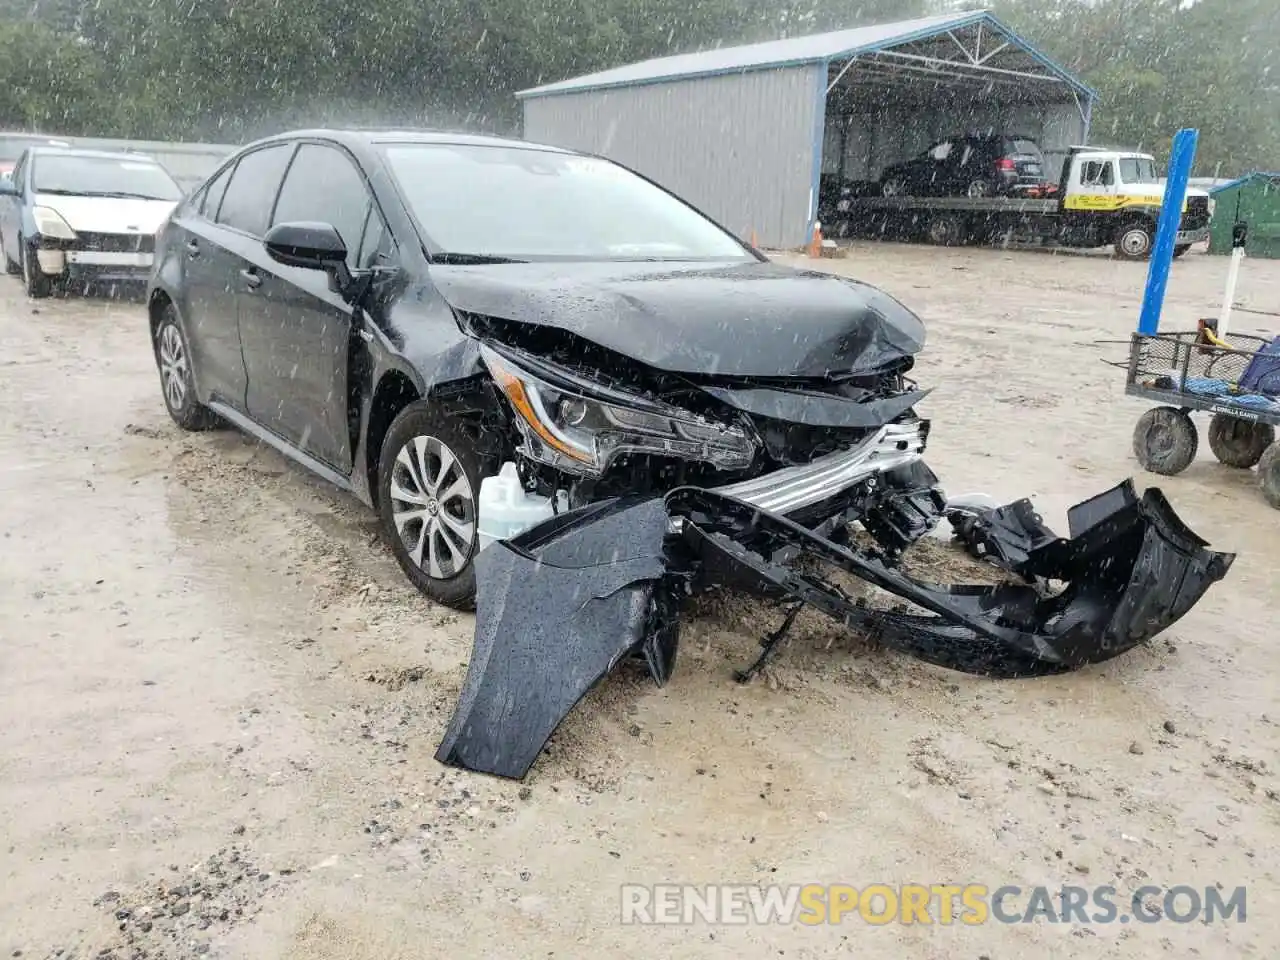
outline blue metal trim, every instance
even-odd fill
[[[1280,172],[1270,172],[1255,170],[1247,173],[1235,179],[1219,185],[1209,188],[1208,192],[1212,195],[1216,193],[1237,187],[1256,178],[1264,178],[1269,179],[1280,178]]]
[[[825,142],[826,98],[826,89],[830,66],[830,61],[823,61],[814,66],[815,96],[815,106],[813,154],[809,214],[807,223],[806,240],[812,236],[817,216],[822,164]]]
[[[1154,335],[1158,330],[1169,275],[1172,263],[1177,233],[1180,227],[1187,185],[1198,142],[1198,130],[1193,128],[1178,130],[1173,140],[1162,205],[1138,325],[1138,333]]]
[[[832,62],[936,36],[958,28],[984,23],[1003,33],[1038,62],[1092,101],[1098,99],[1098,93],[1069,71],[1052,60],[990,13],[980,11],[971,14],[961,15],[941,24],[886,39],[879,42],[838,52],[792,59],[760,62],[732,67],[674,73],[639,79],[587,84],[559,89],[531,88],[514,93],[518,100],[652,85],[690,79],[697,79]],[[555,82],[545,87],[556,87]]]

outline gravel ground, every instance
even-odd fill
[[[1220,467],[1206,451],[1184,475],[1160,483],[1185,519],[1217,547],[1240,553],[1233,571],[1192,614],[1149,647],[1068,677],[1003,684],[946,673],[874,648],[814,617],[762,681],[738,687],[730,672],[754,656],[764,614],[733,604],[711,605],[689,624],[674,682],[660,691],[634,671],[610,678],[568,719],[523,785],[447,770],[432,759],[464,675],[473,621],[422,600],[407,587],[365,509],[232,431],[185,436],[166,417],[138,303],[91,299],[28,302],[12,278],[0,285],[0,877],[0,957],[504,958],[601,956],[1014,958],[1019,956],[1266,957],[1280,944],[1274,850],[1280,845],[1278,658],[1272,636],[1280,514],[1265,506],[1249,474]],[[917,372],[935,392],[921,408],[935,420],[929,460],[951,491],[1035,498],[1050,525],[1065,530],[1065,507],[1139,471],[1128,438],[1143,405],[1123,398],[1120,371],[1107,366],[1135,321],[1146,268],[1095,256],[855,245],[847,258],[819,265],[884,286],[927,318],[931,339]],[[626,926],[619,923],[620,884],[665,882],[1067,884],[1249,886],[1247,924],[888,926]],[[1174,267],[1165,326],[1213,314],[1227,263],[1194,253]],[[1255,310],[1280,311],[1280,263],[1246,262],[1239,298]],[[1235,329],[1280,329],[1278,318],[1239,313]]]

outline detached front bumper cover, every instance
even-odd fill
[[[893,648],[952,670],[1004,678],[1052,674],[1112,658],[1153,637],[1182,617],[1231,566],[1235,555],[1214,552],[1182,523],[1158,489],[1140,498],[1128,481],[1071,509],[1069,540],[1052,534],[1023,500],[1004,508],[953,513],[950,518],[961,542],[1027,582],[993,586],[928,584],[906,575],[877,551],[845,545],[729,495],[686,487],[662,497],[610,500],[561,515],[511,540],[494,543],[477,558],[478,600],[475,647],[458,707],[436,756],[443,763],[512,778],[523,778],[560,722],[585,694],[627,656],[642,658],[659,685],[669,679],[678,646],[678,601],[691,589],[729,583],[792,603],[783,628],[764,640],[766,657],[805,603]],[[807,571],[816,567],[840,569],[912,603],[918,610],[876,608],[850,599],[831,582]],[[803,557],[805,564],[774,562],[776,556]]]

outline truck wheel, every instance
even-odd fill
[[[1139,420],[1133,433],[1133,447],[1135,455],[1145,470],[1161,475],[1172,476],[1181,473],[1194,461],[1198,448],[1198,435],[1191,417],[1182,410],[1172,407],[1159,407],[1148,411]]]
[[[1267,424],[1254,422],[1223,414],[1215,414],[1209,424],[1208,437],[1210,448],[1218,460],[1225,465],[1243,469],[1251,468],[1259,462],[1264,453],[1275,441],[1275,429]]]
[[[1263,454],[1258,464],[1259,485],[1267,502],[1274,508],[1280,509],[1280,444],[1273,443]]]
[[[989,180],[980,178],[971,182],[967,187],[966,194],[970,199],[976,199],[987,198],[993,196],[995,191],[993,186]]]
[[[928,237],[931,243],[942,246],[958,246],[963,240],[963,226],[958,217],[951,215],[940,215],[931,219],[927,231]]]
[[[1121,226],[1117,232],[1114,244],[1117,257],[1128,260],[1142,260],[1148,257],[1152,249],[1154,238],[1154,229],[1150,223],[1142,221],[1132,221]]]

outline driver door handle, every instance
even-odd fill
[[[262,285],[263,278],[250,268],[240,270],[240,275],[250,289],[256,289]]]

